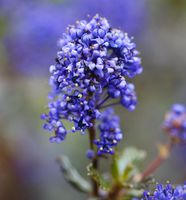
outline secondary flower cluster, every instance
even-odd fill
[[[166,186],[161,185],[163,184],[158,184],[156,187],[155,191],[151,195],[150,192],[144,192],[144,195],[142,199],[140,200],[182,200],[186,199],[186,184],[185,184],[182,186],[173,187],[171,184],[167,184]]]
[[[112,154],[114,153],[113,147],[117,145],[117,144],[123,137],[123,135],[120,129],[119,121],[120,121],[118,116],[114,115],[114,111],[112,108],[108,108],[108,109],[104,111],[101,117],[101,121],[99,127],[100,135],[100,139],[95,140],[95,144],[97,145],[98,149],[98,155],[101,154],[107,153]]]
[[[169,112],[166,114],[165,119],[163,124],[163,128],[172,138],[176,138],[177,139],[181,142],[185,142],[186,140],[186,109],[185,105],[179,104],[174,104]]]
[[[50,82],[52,89],[50,96],[54,99],[49,104],[49,113],[42,115],[42,119],[46,120],[46,124],[44,126],[47,130],[55,132],[55,136],[51,138],[51,142],[59,142],[63,140],[68,132],[74,132],[79,130],[83,133],[88,128],[92,127],[96,119],[102,119],[104,125],[100,125],[101,135],[101,140],[96,142],[100,151],[107,151],[112,152],[110,148],[122,138],[120,132],[117,128],[117,121],[115,117],[112,123],[107,121],[111,119],[105,119],[105,114],[102,115],[101,110],[105,102],[111,99],[119,99],[116,101],[122,105],[130,111],[134,110],[137,103],[137,100],[134,85],[130,83],[126,82],[126,77],[132,78],[141,73],[142,72],[141,61],[139,57],[137,57],[138,53],[136,46],[128,36],[127,34],[117,29],[111,28],[107,20],[97,15],[88,22],[86,21],[77,21],[75,26],[69,26],[62,39],[59,41],[60,49],[57,54],[56,63],[50,67],[50,71],[51,75]],[[74,124],[71,130],[67,131],[63,125],[62,120],[66,119]],[[111,132],[112,127],[116,133],[115,136],[110,136],[112,141],[111,143],[107,142],[111,139],[106,136],[108,131]],[[110,130],[105,130],[106,122],[108,127],[110,126]],[[107,141],[105,146],[102,145],[102,141]]]

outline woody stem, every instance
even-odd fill
[[[90,147],[90,149],[94,151],[94,142],[96,135],[96,133],[94,125],[88,129],[89,133]],[[91,177],[92,185],[92,196],[94,197],[98,197],[99,195],[99,190],[98,183],[92,178]],[[94,157],[92,160],[92,165],[94,170],[97,170],[98,168],[98,158],[99,157],[95,156]]]

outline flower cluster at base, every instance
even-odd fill
[[[101,121],[99,125],[100,134],[100,138],[94,141],[98,148],[98,155],[107,153],[108,154],[113,154],[114,152],[113,147],[117,145],[117,144],[123,137],[123,135],[120,128],[119,121],[120,121],[118,116],[114,115],[114,111],[112,108],[108,108],[108,109],[104,111],[101,117]]]
[[[143,198],[140,199],[143,200],[185,200],[186,198],[186,184],[182,185],[184,186],[178,185],[180,186],[175,187],[170,184],[168,184],[165,186],[161,185],[163,184],[158,184],[156,187],[156,188],[152,195],[150,192],[144,192]]]
[[[169,112],[165,115],[165,119],[163,124],[163,128],[171,137],[176,139],[180,142],[186,142],[186,106],[181,104],[174,104]]]
[[[127,34],[117,29],[111,28],[107,20],[97,15],[88,22],[84,20],[80,21],[77,21],[75,26],[72,25],[67,28],[67,32],[59,42],[60,49],[57,53],[56,63],[50,67],[50,74],[51,72],[50,83],[52,90],[50,96],[52,99],[48,106],[49,110],[48,114],[43,114],[42,118],[47,122],[43,125],[45,129],[55,132],[55,136],[51,137],[51,142],[61,142],[65,137],[67,133],[71,132],[80,131],[84,133],[86,129],[92,127],[96,119],[102,119],[105,124],[104,113],[102,117],[101,111],[106,101],[107,103],[110,99],[114,99],[130,111],[134,110],[137,103],[137,100],[134,85],[126,81],[126,77],[131,78],[142,72],[141,61],[139,57],[137,57],[138,53],[136,46],[128,36]],[[113,144],[108,143],[108,139],[102,133],[100,143],[96,142],[101,152],[101,144],[102,140],[107,141],[107,147],[103,147],[103,151],[107,151],[105,149],[113,146]],[[62,122],[63,118],[74,124],[71,130],[67,131]],[[101,132],[105,129],[105,125],[100,125]],[[119,134],[116,134],[118,138],[114,142],[119,140]],[[111,122],[108,122],[112,124],[116,129],[116,125]]]

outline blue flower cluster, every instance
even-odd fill
[[[185,200],[186,198],[186,184],[185,184],[182,186],[173,187],[171,184],[167,184],[166,186],[161,185],[163,184],[158,184],[153,194],[150,194],[150,192],[144,192],[144,195],[142,199],[140,200]]]
[[[185,105],[179,104],[174,104],[169,112],[165,115],[165,119],[163,123],[163,129],[173,138],[175,138],[181,142],[185,142],[186,140],[186,109]]]
[[[37,76],[46,75],[47,71],[47,66],[50,65],[51,60],[55,54],[56,50],[55,44],[56,40],[65,29],[67,25],[73,23],[74,19],[78,19],[83,18],[89,14],[92,16],[96,13],[98,13],[109,18],[113,25],[117,27],[123,28],[133,35],[139,35],[143,31],[146,24],[146,19],[147,12],[145,0],[116,0],[116,3],[111,0],[75,0],[65,1],[43,0],[33,0],[29,1],[19,0],[0,0],[0,17],[6,25],[3,31],[3,40],[2,40],[7,56],[15,61],[7,64],[14,70],[14,72],[22,75]]]
[[[98,155],[107,153],[112,154],[114,153],[113,147],[117,145],[117,144],[123,137],[123,135],[120,128],[119,121],[120,121],[118,116],[114,115],[114,111],[112,108],[108,108],[103,112],[100,120],[101,120],[99,127],[100,133],[100,139],[95,140],[95,144],[97,145],[98,149]]]
[[[100,119],[102,114],[101,113],[104,103],[112,99],[118,99],[121,104],[130,111],[134,110],[137,103],[137,100],[134,85],[126,81],[126,77],[132,78],[141,73],[142,71],[141,63],[135,43],[129,38],[127,34],[117,29],[111,28],[107,20],[97,15],[88,22],[84,20],[80,21],[77,21],[75,26],[72,25],[67,28],[67,31],[59,42],[60,49],[57,53],[56,61],[55,65],[50,66],[50,84],[52,88],[50,97],[53,98],[51,103],[49,103],[49,113],[42,116],[47,122],[44,126],[47,130],[55,132],[55,136],[51,138],[51,142],[59,142],[63,140],[68,132],[74,132],[79,130],[83,133],[88,128],[92,127],[96,119]],[[66,119],[74,124],[71,130],[66,131],[61,121],[62,119]],[[114,129],[118,126],[116,121],[110,125],[114,125]],[[122,137],[117,134],[116,142]],[[104,125],[100,126],[101,130],[105,129]],[[111,147],[114,145],[108,144],[106,146]],[[103,151],[112,151],[104,148]],[[101,150],[101,144],[97,143]],[[101,137],[105,139],[103,135]]]

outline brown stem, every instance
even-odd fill
[[[121,104],[119,103],[121,102],[117,102],[113,103],[106,105],[101,106],[100,109],[101,109],[113,106]]]
[[[96,107],[97,108],[98,108],[106,102],[110,97],[108,96],[100,102]]]
[[[157,156],[156,156],[154,160],[152,160],[143,172],[135,177],[134,180],[137,182],[142,181],[147,177],[155,172],[157,168],[159,168],[164,161],[167,160],[174,145],[174,143],[171,139],[167,144],[161,145],[160,149],[159,147],[159,152]]]
[[[117,183],[114,185],[113,185],[112,189],[109,191],[107,200],[118,200],[120,197],[120,193],[123,187],[122,188],[121,184]]]
[[[94,126],[94,125],[88,129],[89,133],[90,147],[90,149],[94,151],[94,141],[96,136],[96,132]],[[91,179],[92,183],[92,188],[93,186],[92,195],[94,197],[98,197],[99,195],[99,189],[98,184],[93,178]],[[97,170],[98,168],[98,157],[96,156],[92,159],[92,163],[93,169]]]

